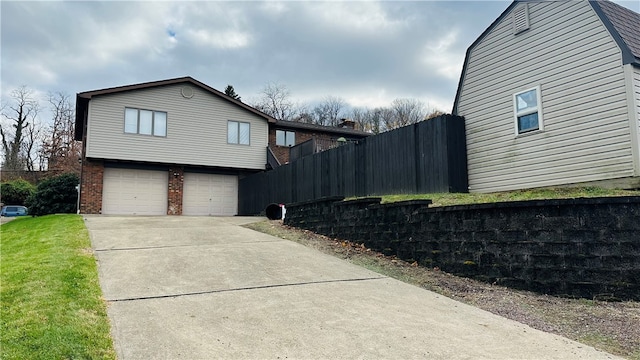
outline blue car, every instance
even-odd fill
[[[0,212],[0,216],[9,217],[21,216],[25,216],[28,215],[28,210],[26,207],[22,206],[10,205],[6,205],[8,206],[4,206]]]

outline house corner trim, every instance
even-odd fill
[[[629,127],[631,140],[631,147],[633,162],[634,176],[640,176],[640,120],[638,117],[638,113],[637,109],[640,108],[640,104],[637,104],[634,94],[634,70],[632,64],[623,65],[623,69],[625,81],[625,86],[627,97],[627,107],[629,123]]]

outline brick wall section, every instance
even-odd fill
[[[340,202],[335,198],[287,205],[285,224],[306,229],[329,236],[361,243],[375,250],[429,267],[438,267],[447,272],[513,287],[555,295],[607,299],[640,300],[640,197],[577,199],[518,202],[430,208],[427,203],[411,202],[380,205],[377,198]]]
[[[167,215],[182,215],[183,186],[184,184],[184,171],[183,167],[176,166],[169,168],[168,200],[168,204]]]
[[[90,161],[85,158],[83,161],[83,167],[81,177],[80,211],[83,214],[101,214],[104,169],[104,165],[102,161]]]
[[[276,145],[276,130],[295,131],[295,141],[296,145],[304,142],[309,140],[314,137],[318,139],[325,139],[329,140],[333,138],[326,134],[310,132],[304,132],[297,129],[276,129],[271,127],[269,131],[269,140],[268,144],[275,156],[281,164],[285,164],[289,162],[289,147]]]

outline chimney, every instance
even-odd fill
[[[351,120],[347,118],[343,118],[342,117],[341,122],[338,126],[338,127],[343,128],[355,129],[355,121]]]

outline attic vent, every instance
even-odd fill
[[[525,3],[515,9],[512,13],[512,22],[514,36],[524,31],[529,29],[530,25],[529,20],[528,4]]]
[[[194,93],[193,89],[189,86],[185,86],[181,88],[181,93],[183,97],[188,98],[192,98],[194,94]]]

